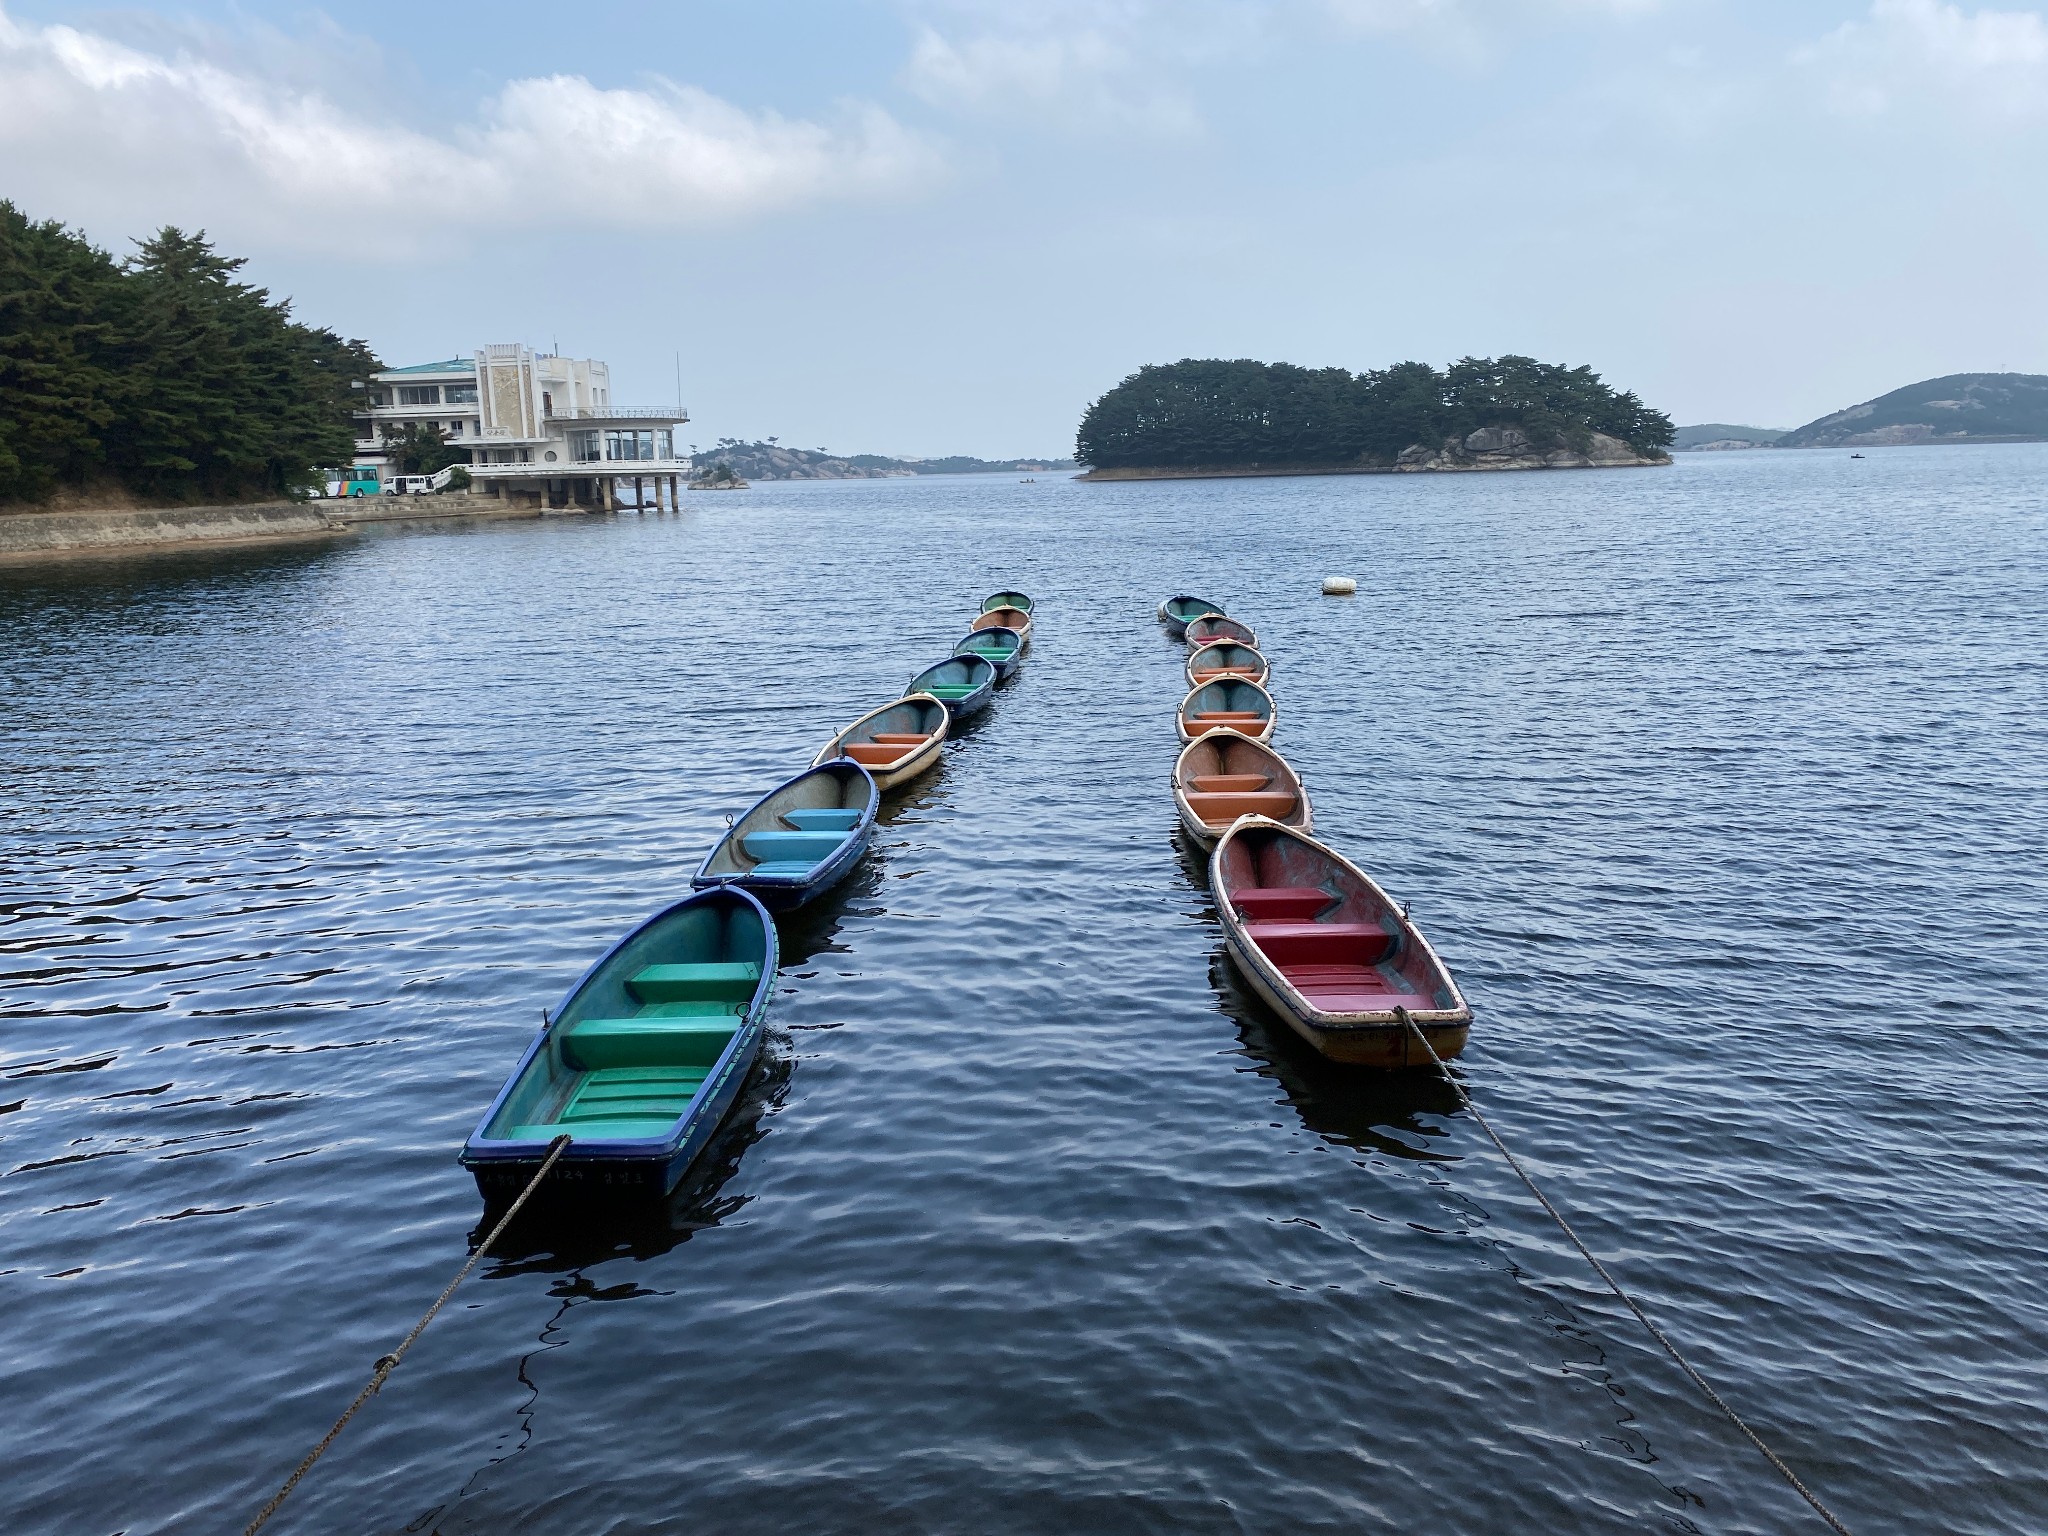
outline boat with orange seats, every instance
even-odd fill
[[[999,627],[1014,630],[1020,638],[1020,650],[1028,650],[1031,636],[1032,620],[1030,613],[1020,609],[1003,607],[983,611],[972,621],[971,630],[980,630]]]
[[[1224,730],[1199,736],[1183,749],[1173,769],[1174,800],[1187,836],[1206,849],[1241,816],[1262,815],[1302,833],[1313,830],[1309,797],[1296,772],[1271,746]]]
[[[1225,611],[1222,605],[1200,597],[1182,594],[1169,597],[1158,606],[1158,617],[1170,635],[1179,638],[1184,637],[1188,624],[1193,620],[1209,614],[1223,615]]]
[[[949,729],[951,716],[944,704],[930,693],[914,693],[870,712],[836,734],[817,754],[813,767],[844,756],[866,768],[879,790],[890,790],[922,775],[938,763]]]
[[[1323,1055],[1336,1061],[1387,1068],[1430,1065],[1427,1054],[1394,1010],[1405,1008],[1441,1059],[1456,1057],[1467,1042],[1472,1014],[1454,980],[1415,925],[1364,871],[1315,838],[1262,816],[1248,816],[1234,823],[1218,840],[1209,869],[1212,893],[1233,963],[1258,995]]]
[[[1190,646],[1204,645],[1220,640],[1233,640],[1246,646],[1257,647],[1257,634],[1250,625],[1220,613],[1208,613],[1189,621],[1185,627],[1184,637]]]
[[[1176,715],[1176,729],[1183,743],[1215,730],[1231,730],[1260,741],[1270,741],[1277,711],[1271,696],[1261,684],[1239,677],[1227,677],[1195,687],[1182,700]]]
[[[1184,669],[1188,686],[1194,687],[1226,677],[1241,677],[1263,685],[1269,680],[1270,664],[1257,648],[1237,642],[1224,640],[1201,645],[1189,654]]]

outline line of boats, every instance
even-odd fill
[[[1033,602],[1021,592],[991,594],[950,656],[914,675],[902,694],[833,734],[804,771],[770,790],[730,824],[692,876],[692,893],[646,919],[599,957],[550,1013],[461,1151],[486,1202],[499,1203],[527,1187],[558,1136],[571,1138],[547,1183],[590,1195],[662,1196],[675,1187],[731,1109],[761,1048],[779,954],[775,914],[792,912],[818,899],[853,872],[870,845],[882,797],[936,767],[954,725],[988,707],[997,684],[1015,673],[1031,644]]]
[[[1443,1060],[1457,1055],[1467,1042],[1471,1013],[1454,980],[1406,912],[1360,867],[1314,836],[1311,799],[1298,773],[1272,745],[1279,710],[1269,689],[1271,669],[1252,628],[1202,597],[1181,593],[1159,604],[1159,622],[1189,646],[1184,669],[1188,690],[1176,711],[1176,731],[1184,744],[1172,773],[1173,796],[1184,832],[1195,849],[1209,851],[1208,877],[1227,952],[1252,990],[1303,1038],[1331,1060],[1387,1068],[1428,1064],[1397,1009],[1405,1010]]]

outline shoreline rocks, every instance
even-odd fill
[[[1501,426],[1478,429],[1461,439],[1452,437],[1435,446],[1416,444],[1402,451],[1393,464],[1289,464],[1180,467],[1172,466],[1097,469],[1074,477],[1083,481],[1116,481],[1164,479],[1575,469],[1670,466],[1669,454],[1643,455],[1617,438],[1595,433],[1585,453],[1569,448],[1537,450],[1519,427]]]

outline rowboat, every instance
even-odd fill
[[[841,756],[809,769],[770,791],[734,822],[709,853],[692,879],[697,889],[736,884],[753,894],[772,911],[791,911],[823,893],[852,870],[869,843],[879,805],[879,790],[865,766]]]
[[[1206,683],[1191,690],[1182,701],[1176,714],[1176,728],[1182,742],[1190,741],[1209,731],[1231,730],[1260,741],[1270,741],[1274,726],[1277,707],[1263,686],[1246,679],[1233,677]]]
[[[1251,625],[1213,611],[1189,621],[1185,626],[1184,637],[1190,646],[1204,645],[1219,640],[1233,640],[1243,645],[1257,647],[1257,637]]]
[[[998,681],[1006,679],[1016,672],[1021,663],[1022,639],[1018,632],[1005,626],[989,626],[971,631],[954,648],[954,655],[978,655],[990,661],[996,670]]]
[[[917,674],[905,688],[906,694],[923,692],[939,698],[955,721],[979,711],[989,702],[997,677],[996,667],[987,658],[976,655],[955,655]]]
[[[1233,641],[1216,641],[1199,647],[1190,652],[1184,670],[1189,686],[1194,687],[1226,677],[1242,677],[1261,684],[1268,682],[1270,668],[1266,658],[1256,648]]]
[[[970,629],[977,630],[999,627],[1011,628],[1018,634],[1022,648],[1028,650],[1031,638],[1032,622],[1030,615],[1024,610],[1006,607],[984,611],[974,619]]]
[[[1159,620],[1174,637],[1183,637],[1189,621],[1211,613],[1221,615],[1225,611],[1222,606],[1202,598],[1188,595],[1176,595],[1163,600],[1158,609]]]
[[[1182,750],[1173,772],[1174,799],[1187,836],[1206,849],[1242,815],[1261,815],[1302,833],[1312,830],[1312,813],[1308,794],[1292,767],[1272,747],[1225,730],[1198,736]]]
[[[726,886],[693,894],[649,918],[615,944],[577,981],[528,1047],[460,1154],[487,1203],[513,1197],[531,1180],[557,1135],[572,1138],[546,1182],[586,1195],[664,1195],[674,1188],[730,1110],[759,1051],[777,966],[776,927],[763,906],[744,890]]]
[[[936,765],[949,730],[950,716],[942,702],[931,695],[919,693],[893,701],[865,715],[835,735],[815,756],[813,767],[844,756],[866,768],[879,790],[888,791],[921,775]]]
[[[985,613],[1002,608],[1013,608],[1030,615],[1034,610],[1033,600],[1026,594],[1016,591],[1003,591],[992,594],[982,602],[981,611]]]
[[[1232,960],[1255,992],[1302,1036],[1331,1060],[1389,1068],[1429,1065],[1427,1055],[1394,1010],[1406,1008],[1441,1059],[1457,1056],[1466,1043],[1472,1014],[1454,981],[1422,935],[1372,878],[1325,844],[1265,817],[1251,815],[1233,824],[1218,841],[1210,867],[1211,889]]]

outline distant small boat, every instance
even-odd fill
[[[1334,1061],[1388,1068],[1429,1065],[1427,1055],[1393,1010],[1405,1007],[1441,1059],[1456,1057],[1466,1044],[1472,1015],[1455,982],[1422,935],[1377,884],[1354,864],[1313,838],[1260,816],[1235,822],[1219,839],[1210,867],[1211,888],[1231,959],[1255,992],[1315,1048]]]
[[[1159,605],[1158,618],[1171,635],[1177,638],[1184,637],[1188,623],[1207,614],[1224,615],[1223,606],[1192,595],[1176,595],[1166,599]]]
[[[1177,711],[1176,728],[1183,743],[1215,730],[1231,730],[1260,741],[1269,741],[1275,725],[1276,706],[1262,685],[1242,678],[1226,678],[1198,686],[1186,694]]]
[[[1232,640],[1244,645],[1257,647],[1256,633],[1250,625],[1218,613],[1208,613],[1190,621],[1185,625],[1184,638],[1191,647],[1207,644],[1219,640]]]
[[[698,890],[734,884],[748,891],[772,911],[789,911],[821,895],[852,871],[869,843],[879,805],[879,789],[864,765],[840,756],[810,769],[770,791],[731,825],[703,862],[692,881]]]
[[[954,648],[954,655],[979,655],[990,661],[996,668],[998,680],[1007,679],[1019,669],[1022,653],[1022,638],[1017,631],[1004,626],[989,626],[971,631]]]
[[[1270,746],[1226,730],[1199,736],[1183,749],[1173,771],[1174,798],[1184,830],[1199,846],[1208,847],[1241,816],[1260,814],[1299,832],[1313,831],[1310,799],[1294,769]]]
[[[1190,652],[1184,667],[1188,686],[1194,687],[1226,677],[1237,676],[1262,684],[1269,680],[1270,664],[1256,648],[1233,641],[1224,640],[1203,645]]]
[[[763,906],[744,890],[723,887],[694,894],[654,915],[617,942],[578,980],[525,1051],[460,1154],[487,1203],[507,1201],[527,1185],[559,1134],[572,1140],[548,1176],[547,1188],[573,1190],[580,1201],[612,1194],[657,1198],[673,1190],[734,1104],[759,1050],[777,967],[776,927]]]
[[[955,655],[917,674],[905,688],[906,694],[927,693],[941,700],[955,721],[978,712],[990,701],[997,678],[996,667],[987,658],[976,655]]]
[[[981,605],[981,612],[986,613],[1002,608],[1013,608],[1028,614],[1034,613],[1034,601],[1026,594],[1016,591],[1002,591],[989,595]]]
[[[1017,633],[1022,650],[1029,651],[1033,622],[1029,612],[1012,606],[985,610],[973,620],[971,628],[977,630],[1001,627],[1013,630]]]
[[[1848,458],[1855,459],[1865,459],[1864,455],[1860,453],[1852,453]]]
[[[877,708],[836,734],[817,754],[813,767],[844,756],[866,768],[879,790],[888,791],[929,771],[939,760],[952,718],[943,703],[932,695],[919,692]]]

